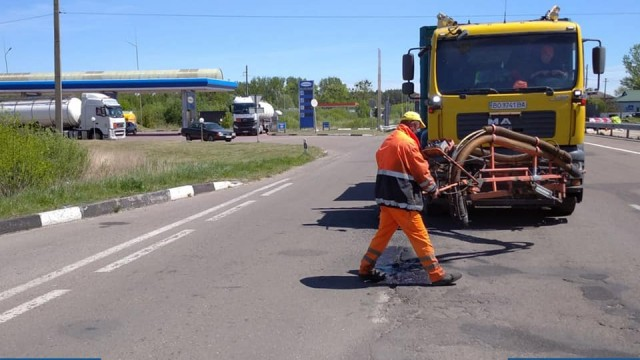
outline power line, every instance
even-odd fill
[[[60,14],[68,15],[99,16],[119,16],[142,17],[157,17],[210,18],[226,18],[231,19],[236,18],[253,19],[260,18],[283,19],[385,19],[425,19],[432,18],[432,15],[329,15],[259,15],[241,14],[237,15],[227,14],[181,14],[159,13],[137,13],[93,12],[69,12],[61,11]],[[565,14],[569,17],[584,16],[635,16],[640,15],[640,12],[613,12],[609,13],[573,13]],[[0,21],[0,25],[26,21],[50,16],[53,14],[49,13],[42,15],[38,15],[29,17],[10,20]],[[490,14],[460,15],[452,14],[451,16],[458,19],[469,18],[482,18],[493,17],[497,18],[505,14]],[[526,14],[509,14],[509,18],[539,18],[539,14]]]
[[[291,19],[415,19],[432,18],[432,15],[262,15],[240,14],[236,15],[228,14],[180,14],[158,13],[123,13],[101,12],[64,12],[61,14],[74,15],[113,16],[155,17],[175,17],[208,18],[268,18]],[[628,16],[640,15],[640,12],[612,12],[610,13],[573,13],[565,14],[568,16]],[[453,14],[452,17],[457,18],[468,18],[499,17],[504,14],[457,15]],[[541,14],[509,14],[509,17],[522,17],[539,18]]]
[[[17,19],[4,21],[0,22],[0,25],[8,24],[18,22],[26,21],[36,19],[38,18],[49,17],[53,14],[49,13],[44,15],[39,15],[30,17]]]

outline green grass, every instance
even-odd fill
[[[156,191],[178,186],[226,180],[250,181],[278,174],[296,166],[302,165],[322,156],[322,150],[311,146],[305,154],[299,145],[272,144],[262,143],[186,142],[182,140],[167,140],[159,141],[150,139],[127,142],[123,141],[78,141],[82,146],[87,148],[89,153],[89,165],[81,177],[74,180],[67,180],[45,188],[28,188],[16,194],[0,198],[0,218],[11,218],[69,206],[81,205],[103,200]]]

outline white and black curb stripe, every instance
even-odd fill
[[[12,219],[0,220],[0,235],[20,231],[52,225],[119,212],[124,210],[142,207],[190,197],[204,193],[239,186],[241,182],[223,181],[194,185],[182,186],[165,190],[145,194],[137,195],[80,206],[75,206]]]

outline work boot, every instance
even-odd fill
[[[367,273],[359,273],[359,278],[364,282],[376,283],[385,280],[387,275],[383,272],[377,269],[373,269]]]
[[[462,275],[461,273],[453,272],[447,272],[444,277],[440,280],[431,283],[431,286],[445,286],[452,285],[463,276]]]

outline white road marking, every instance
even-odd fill
[[[96,272],[110,272],[139,258],[150,253],[183,237],[189,234],[195,230],[187,229],[175,234],[156,243],[117,261],[95,271]]]
[[[585,144],[586,144],[598,147],[624,152],[640,155],[640,152],[633,151],[629,150],[612,147],[607,146],[603,145],[585,142]]]
[[[281,190],[293,184],[291,183],[287,183],[280,186],[279,187],[267,192],[264,193],[260,196],[269,196],[276,192]]]
[[[260,192],[278,185],[290,179],[286,178],[247,193],[223,203],[168,225],[147,233],[128,241],[86,258],[20,285],[0,293],[0,301],[4,300],[27,290],[45,283],[101,259],[155,236],[187,223],[205,216],[219,209],[239,201]]]
[[[26,312],[42,305],[49,301],[61,296],[70,291],[70,290],[62,289],[64,290],[54,290],[42,296],[36,298],[28,302],[22,304],[14,308],[7,311],[0,315],[0,324],[8,321]]]
[[[208,221],[212,222],[224,218],[224,217],[236,212],[246,206],[251,204],[255,202],[255,200],[251,200],[225,211],[206,220],[204,221]]]
[[[629,205],[636,210],[640,211],[640,205],[632,204]]]

